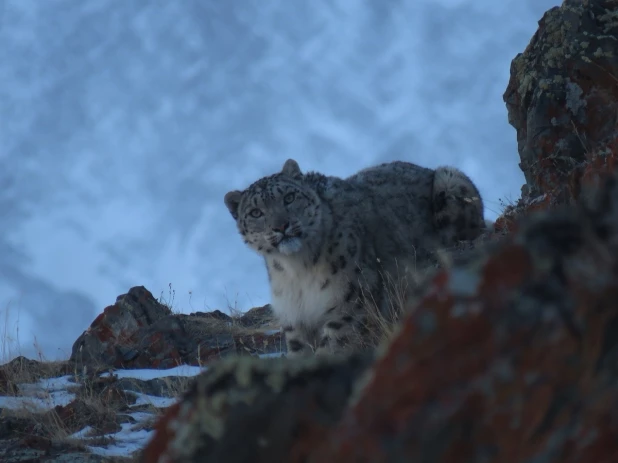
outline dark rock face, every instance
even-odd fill
[[[525,51],[512,61],[510,81],[504,95],[510,122],[516,129],[521,166],[527,181],[518,207],[510,209],[497,223],[498,228],[511,230],[517,217],[533,210],[544,209],[560,203],[571,203],[579,197],[582,185],[598,183],[600,176],[614,170],[618,148],[618,55],[615,51],[618,24],[616,0],[566,0],[561,7],[555,7],[548,11],[539,22],[539,27]]]
[[[198,377],[182,403],[172,406],[157,426],[157,435],[142,457],[144,462],[156,462],[164,455],[173,461],[202,462],[240,461],[263,462],[296,461],[307,453],[307,449],[301,448],[293,450],[295,456],[290,461],[291,449],[303,439],[311,443],[320,441],[326,437],[326,432],[339,420],[356,383],[368,366],[371,358],[361,355],[348,358],[310,358],[298,364],[283,358],[266,360],[244,357],[224,359],[215,368]],[[173,423],[179,423],[180,427],[176,430]]]
[[[270,319],[269,307],[253,309],[236,320],[220,311],[191,314],[172,314],[169,308],[157,301],[150,292],[143,287],[133,287],[127,294],[119,296],[115,304],[106,308],[73,345],[71,360],[78,368],[85,366],[96,371],[110,367],[121,368],[169,368],[182,364],[196,365],[209,362],[213,359],[232,354],[261,352],[266,353],[278,351],[282,343],[280,333],[252,332],[246,329],[240,330],[233,329],[236,325],[244,328],[259,327]]]
[[[77,339],[72,348],[71,360],[84,364],[99,363],[103,366],[119,366],[124,362],[128,362],[133,353],[129,346],[136,345],[139,341],[135,334],[141,329],[150,326],[160,320],[171,315],[170,309],[160,303],[143,287],[130,288],[129,293],[118,296],[115,304],[107,307],[93,322],[89,328]]]

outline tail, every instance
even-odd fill
[[[479,191],[472,181],[461,171],[453,167],[442,166],[435,170],[433,185],[433,195],[434,225],[440,239],[441,244],[446,247],[455,245],[460,241],[466,241],[473,240],[479,236],[487,226],[484,220],[484,207]]]

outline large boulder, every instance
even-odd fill
[[[543,209],[562,203],[571,203],[579,197],[582,185],[598,182],[599,176],[614,170],[618,149],[618,56],[617,50],[618,27],[617,0],[565,0],[562,6],[549,9],[539,22],[539,27],[525,51],[517,55],[512,62],[510,80],[504,94],[509,120],[517,132],[518,149],[521,161],[520,166],[526,178],[522,197],[517,207],[509,208],[504,216],[497,221],[498,228],[511,230],[517,217],[532,210]]]
[[[291,362],[284,358],[272,359],[257,359],[250,357],[237,357],[225,359],[197,378],[181,403],[171,406],[156,427],[156,434],[143,455],[143,462],[171,461],[194,462],[243,462],[266,463],[290,461],[302,461],[307,449],[297,449],[300,442],[319,442],[326,439],[328,432],[340,419],[357,381],[369,365],[369,353],[348,358],[326,358],[310,357],[301,362]]]
[[[127,294],[118,296],[115,304],[108,307],[95,319],[91,325],[74,343],[70,360],[80,372],[83,368],[92,372],[111,368],[170,368],[182,364],[201,365],[217,358],[232,354],[249,354],[272,353],[282,350],[281,332],[260,330],[269,320],[269,306],[254,309],[239,317],[232,317],[219,311],[190,314],[175,314],[166,306],[157,301],[143,286],[131,288]]]
[[[105,308],[101,314],[97,316],[90,326],[75,342],[72,348],[71,361],[87,365],[98,364],[102,366],[117,366],[130,360],[126,347],[127,344],[134,345],[139,342],[135,335],[141,328],[147,327],[172,314],[170,309],[157,301],[149,291],[141,286],[131,288],[128,293],[118,296],[114,304]]]

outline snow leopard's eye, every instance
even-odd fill
[[[286,204],[287,205],[292,203],[295,199],[295,193],[291,192],[293,193],[289,193],[284,196],[284,204]]]
[[[254,208],[249,213],[251,217],[256,218],[260,218],[263,214],[261,210],[256,208]]]

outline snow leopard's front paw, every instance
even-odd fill
[[[316,352],[316,355],[338,354],[347,352],[354,349],[359,340],[357,336],[354,336],[354,332],[352,320],[330,321],[324,325]]]
[[[313,353],[313,349],[302,335],[301,331],[291,326],[285,326],[283,330],[285,337],[287,351],[286,358],[296,358],[308,356]]]

